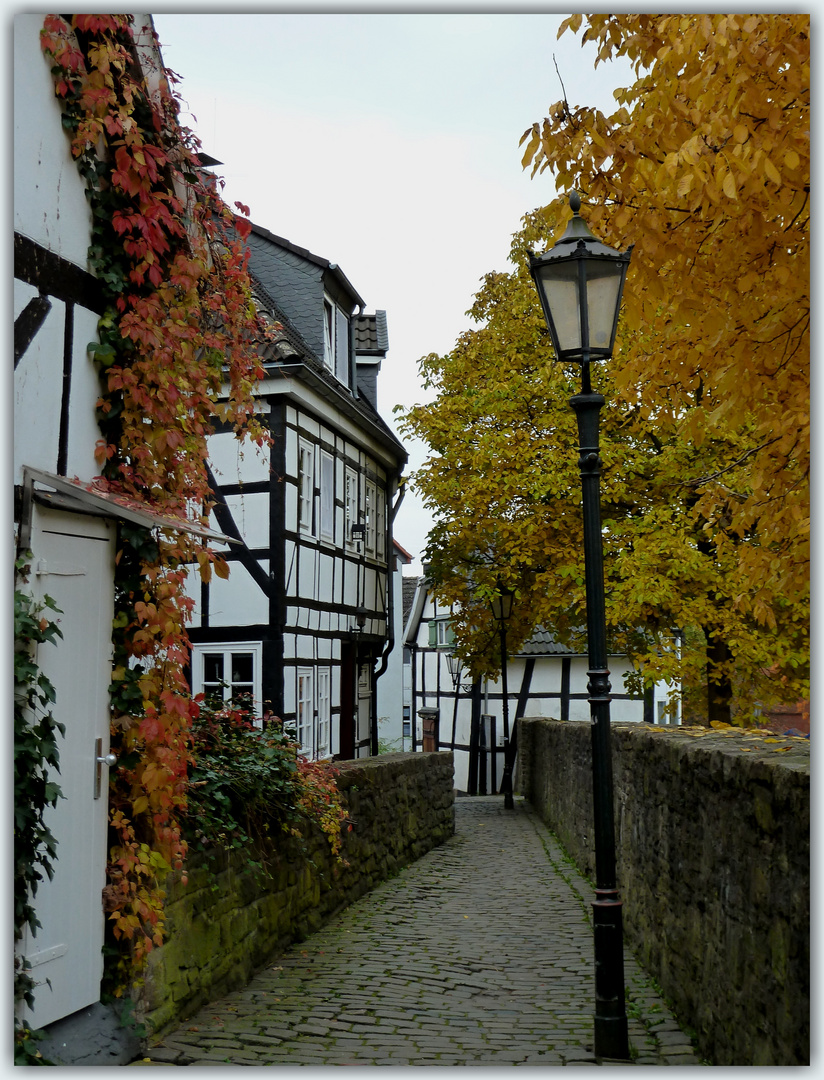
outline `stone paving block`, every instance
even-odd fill
[[[455,836],[339,914],[318,933],[288,950],[241,990],[207,1006],[159,1045],[157,1051],[193,1064],[241,1064],[405,1066],[412,1065],[596,1065],[591,1049],[594,1006],[593,944],[590,911],[592,885],[573,872],[557,844],[523,800],[517,799],[515,810],[504,812],[500,796],[457,800]],[[697,1064],[687,1039],[661,1000],[639,991],[630,996],[640,1015],[629,1024],[637,1064]],[[626,957],[628,989],[642,984],[645,976],[632,957]],[[645,1045],[651,1031],[668,1037],[653,1047]]]

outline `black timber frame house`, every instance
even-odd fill
[[[274,335],[262,348],[266,377],[258,391],[258,406],[273,439],[267,456],[241,449],[228,429],[210,437],[209,454],[214,496],[213,525],[236,541],[224,550],[232,571],[228,581],[213,578],[208,585],[189,575],[197,612],[192,630],[192,691],[219,695],[251,694],[262,715],[270,712],[293,724],[305,755],[315,758],[352,758],[377,752],[376,686],[394,643],[391,577],[393,565],[392,520],[399,503],[400,477],[407,458],[401,443],[377,412],[376,378],[388,346],[385,311],[364,314],[364,302],[338,266],[254,224],[248,242],[255,301]]]

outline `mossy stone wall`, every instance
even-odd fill
[[[809,852],[810,796],[809,741],[789,738],[771,739],[739,730],[723,732],[618,724],[612,726],[617,861],[626,940],[645,969],[658,980],[682,1023],[695,1031],[702,1054],[716,1065],[809,1065]],[[594,859],[590,725],[542,719],[519,720],[517,786],[553,830],[587,876],[594,879]]]
[[[302,940],[337,912],[454,834],[453,758],[451,752],[391,754],[339,764],[338,785],[346,801],[352,829],[344,835],[343,866],[331,857],[327,841],[319,829],[307,830],[302,843],[286,835],[279,836],[274,861],[270,855],[267,875],[249,872],[249,863],[261,856],[259,852],[224,853],[216,862],[195,854],[189,859],[188,884],[184,887],[176,874],[167,881],[167,941],[150,954],[144,985],[133,989],[138,1015],[154,1034],[177,1024],[207,1002],[246,984],[253,974],[293,942]]]

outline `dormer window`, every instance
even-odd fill
[[[336,307],[329,297],[325,295],[324,300],[324,364],[334,373],[336,369],[335,359],[336,353]]]

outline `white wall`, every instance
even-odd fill
[[[49,62],[41,51],[39,34],[43,24],[44,14],[27,14],[14,17],[14,230],[86,271],[91,231],[91,216],[82,178],[71,156],[69,139],[62,126],[60,102],[55,95]],[[63,384],[63,363],[66,304],[52,296],[51,309],[14,373],[14,483],[21,483],[23,464],[54,472],[57,465],[59,424]],[[66,473],[86,480],[99,473],[94,457],[94,446],[100,434],[95,415],[95,404],[99,394],[98,377],[85,346],[97,336],[97,315],[75,304],[70,403]],[[34,286],[15,280],[13,306],[15,318],[38,291]]]
[[[70,152],[69,138],[62,124],[60,102],[56,96],[48,59],[40,47],[40,31],[45,17],[43,13],[14,15],[14,228],[51,251],[85,269],[91,228],[91,213],[84,191],[84,183]]]
[[[379,740],[391,745],[393,749],[400,751],[403,747],[403,714],[404,692],[402,591],[402,560],[397,556],[395,569],[391,577],[391,587],[393,591],[394,619],[394,647],[388,658],[387,669],[377,682],[377,690],[378,728]]]
[[[429,620],[448,615],[448,611],[439,610],[427,594],[414,640],[415,698],[412,702],[412,717],[416,732],[417,749],[421,749],[422,722],[417,712],[423,707],[439,708],[439,739],[442,749],[452,742],[468,747],[470,742],[472,709],[471,689],[465,676],[455,690],[446,662],[447,651],[429,646]],[[563,656],[533,656],[534,663],[525,715],[561,719]],[[628,699],[625,679],[632,669],[624,657],[611,656],[607,659],[612,687],[611,722],[644,722],[644,703],[642,699]],[[587,698],[588,662],[585,657],[573,656],[569,659],[569,721],[590,721],[590,707]],[[528,657],[516,655],[510,658],[507,667],[509,726],[511,733]],[[498,740],[503,736],[503,717],[502,682],[500,678],[482,683],[482,713],[494,716]],[[455,785],[460,790],[467,790],[469,770],[469,750],[455,748]],[[655,686],[655,712],[656,722],[671,689],[663,683]],[[496,768],[498,781],[502,777],[502,759]],[[411,634],[414,628],[409,626],[406,633]],[[680,705],[677,714],[680,720]]]

